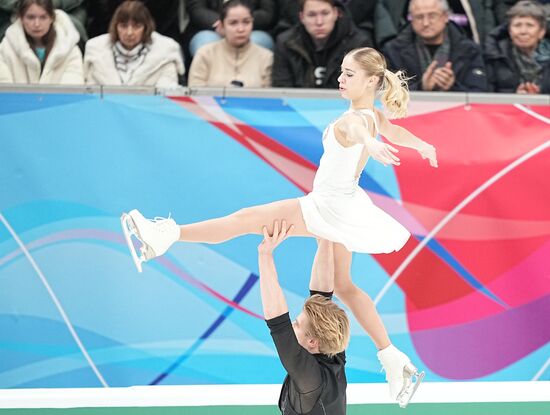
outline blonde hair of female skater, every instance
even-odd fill
[[[147,220],[137,209],[121,216],[123,227],[134,261],[140,272],[142,263],[166,252],[175,241],[207,243],[220,243],[245,234],[262,234],[263,224],[284,220],[293,226],[293,235],[323,238],[334,242],[335,293],[349,308],[379,349],[378,356],[385,370],[390,389],[390,396],[405,407],[423,377],[411,363],[409,358],[393,346],[371,299],[366,293],[353,284],[350,274],[351,251],[369,253],[387,253],[399,250],[411,235],[402,225],[385,212],[374,205],[366,193],[358,184],[359,177],[370,157],[386,165],[399,165],[398,150],[390,144],[375,139],[378,133],[394,144],[414,149],[433,166],[437,167],[435,148],[401,127],[392,124],[381,111],[373,107],[378,94],[383,105],[392,117],[405,117],[409,96],[406,81],[402,74],[388,71],[383,55],[370,47],[351,50],[343,59],[339,84],[340,95],[350,102],[350,109],[329,125],[323,135],[324,152],[315,176],[312,192],[305,196],[242,209],[227,216],[190,224],[178,225],[171,219]],[[134,235],[142,245],[138,256],[131,239]]]

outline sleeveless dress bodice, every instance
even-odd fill
[[[337,140],[334,133],[334,124],[330,124],[325,131],[323,141],[323,147],[324,151],[320,161],[319,167],[316,173],[313,185],[313,191],[329,195],[341,193],[345,195],[352,193],[356,190],[359,178],[356,174],[357,167],[364,149],[364,145],[360,144],[356,144],[349,147],[342,146]]]
[[[313,186],[313,191],[328,194],[332,193],[337,194],[349,195],[357,190],[360,175],[357,174],[358,165],[361,159],[365,146],[359,143],[346,147],[338,142],[334,130],[337,119],[325,129],[323,136],[323,147],[324,151],[320,161],[319,167],[316,173]],[[378,130],[376,119],[374,113],[370,110],[365,109],[353,111],[361,116],[369,115],[373,119],[375,126],[375,136]]]
[[[350,251],[373,253],[387,253],[398,250],[403,246],[410,236],[409,232],[398,222],[388,214],[373,204],[366,192],[359,185],[358,168],[365,148],[365,144],[355,144],[348,147],[343,146],[336,138],[334,128],[337,119],[325,129],[323,136],[323,153],[314,180],[312,192],[299,199],[303,217],[308,231],[319,237],[343,244]],[[377,120],[372,110],[357,110],[353,111],[365,120],[368,115],[374,122],[376,135],[378,131]]]

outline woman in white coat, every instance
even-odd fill
[[[0,83],[43,84],[83,84],[83,73],[82,56],[78,47],[79,35],[67,14],[60,10],[54,10],[52,0],[22,0],[19,4],[16,21],[7,30],[4,38],[0,44]]]
[[[111,20],[108,33],[89,40],[86,44],[84,58],[85,80],[87,84],[104,85],[119,85],[152,86],[167,88],[178,86],[178,75],[183,75],[184,69],[182,54],[178,43],[171,39],[155,32],[155,24],[150,13],[144,4],[138,1],[125,1],[116,10]]]

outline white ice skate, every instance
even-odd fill
[[[173,243],[179,239],[180,233],[179,227],[172,218],[156,218],[152,220],[146,219],[138,210],[134,209],[128,213],[123,213],[121,217],[121,225],[131,254],[134,262],[139,272],[142,272],[142,263],[159,256],[165,253]],[[132,238],[133,235],[141,245],[136,247]]]
[[[389,383],[391,399],[396,400],[401,408],[405,408],[408,404],[425,376],[425,372],[419,372],[417,368],[413,365],[408,357],[394,346],[390,345],[377,353],[378,358],[386,372],[386,379]]]

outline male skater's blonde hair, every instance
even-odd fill
[[[387,69],[385,57],[375,49],[367,47],[353,49],[346,55],[352,57],[368,75],[378,76],[380,78],[379,91],[381,94],[381,100],[383,105],[391,114],[391,118],[402,118],[406,116],[409,99],[408,80],[403,71],[393,72]]]
[[[349,321],[345,311],[328,298],[320,295],[313,295],[305,301],[303,309],[304,314],[308,317],[309,323],[305,331],[306,335],[317,339],[319,343],[319,352],[327,355],[332,356],[345,350],[349,342],[350,332]]]

